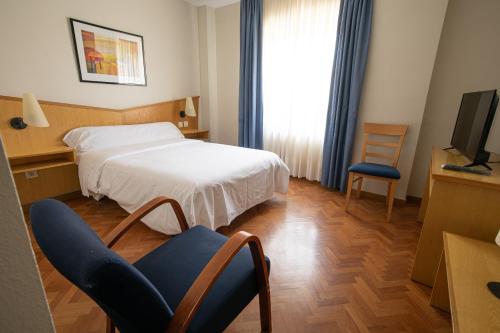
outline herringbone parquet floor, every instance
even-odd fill
[[[384,221],[385,208],[384,201],[366,198],[352,201],[349,215],[343,211],[344,195],[326,190],[316,183],[293,179],[287,195],[276,194],[274,199],[255,207],[238,218],[234,224],[220,231],[228,236],[242,229],[259,236],[272,263],[270,282],[271,286],[273,322],[274,332],[451,332],[450,316],[429,306],[430,289],[413,282],[409,278],[421,225],[415,221],[418,207],[414,204],[396,205],[392,224]],[[105,316],[95,303],[64,279],[48,262],[35,244],[34,246],[48,298],[58,332],[105,332]],[[110,200],[99,203],[89,199],[82,198],[67,201],[102,237],[127,215],[117,204]],[[136,260],[168,238],[141,225],[133,228],[115,247],[116,251],[129,260]],[[226,332],[257,332],[259,328],[258,302],[256,298],[228,328]]]

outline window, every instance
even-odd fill
[[[278,154],[290,168],[291,174],[298,177],[305,177],[311,180],[320,180],[324,136],[336,37],[338,14],[341,0],[265,0],[263,34],[263,92],[264,114],[264,148]]]

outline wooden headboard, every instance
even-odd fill
[[[0,96],[0,130],[8,155],[23,152],[36,152],[45,148],[63,145],[62,139],[69,130],[79,127],[88,126],[134,124],[165,121],[169,121],[175,124],[180,120],[179,111],[184,110],[185,104],[185,99],[169,101],[119,110],[45,101],[39,101],[42,108],[49,122],[50,126],[46,128],[37,128],[28,126],[26,129],[20,130],[13,129],[10,125],[10,118],[22,116],[22,99],[15,97]],[[181,120],[189,120],[189,129],[198,129],[198,117],[187,117]],[[198,111],[199,97],[193,97],[194,105]]]

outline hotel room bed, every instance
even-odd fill
[[[174,198],[180,203],[190,226],[203,225],[213,230],[221,226],[229,225],[237,216],[256,205],[272,198],[274,192],[286,192],[288,188],[289,174],[288,168],[276,154],[270,152],[205,142],[197,140],[185,139],[177,128],[168,122],[141,125],[93,127],[73,130],[63,139],[67,144],[76,148],[78,160],[80,181],[83,194],[97,199],[105,195],[114,200],[129,213],[153,198],[162,195]],[[144,223],[154,230],[168,234],[176,234],[180,232],[173,210],[169,205],[163,205],[142,219]]]

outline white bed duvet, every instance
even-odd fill
[[[167,140],[95,150],[84,153],[79,156],[79,176],[83,194],[87,196],[107,196],[115,201],[128,212],[132,212],[153,198],[162,195],[174,198],[179,201],[190,226],[203,225],[213,230],[221,226],[228,225],[236,217],[253,206],[272,198],[274,192],[287,192],[289,177],[289,169],[278,156],[271,152],[256,150],[186,139]],[[178,234],[180,230],[173,211],[169,205],[165,205],[148,214],[142,221],[151,228],[167,234]]]

